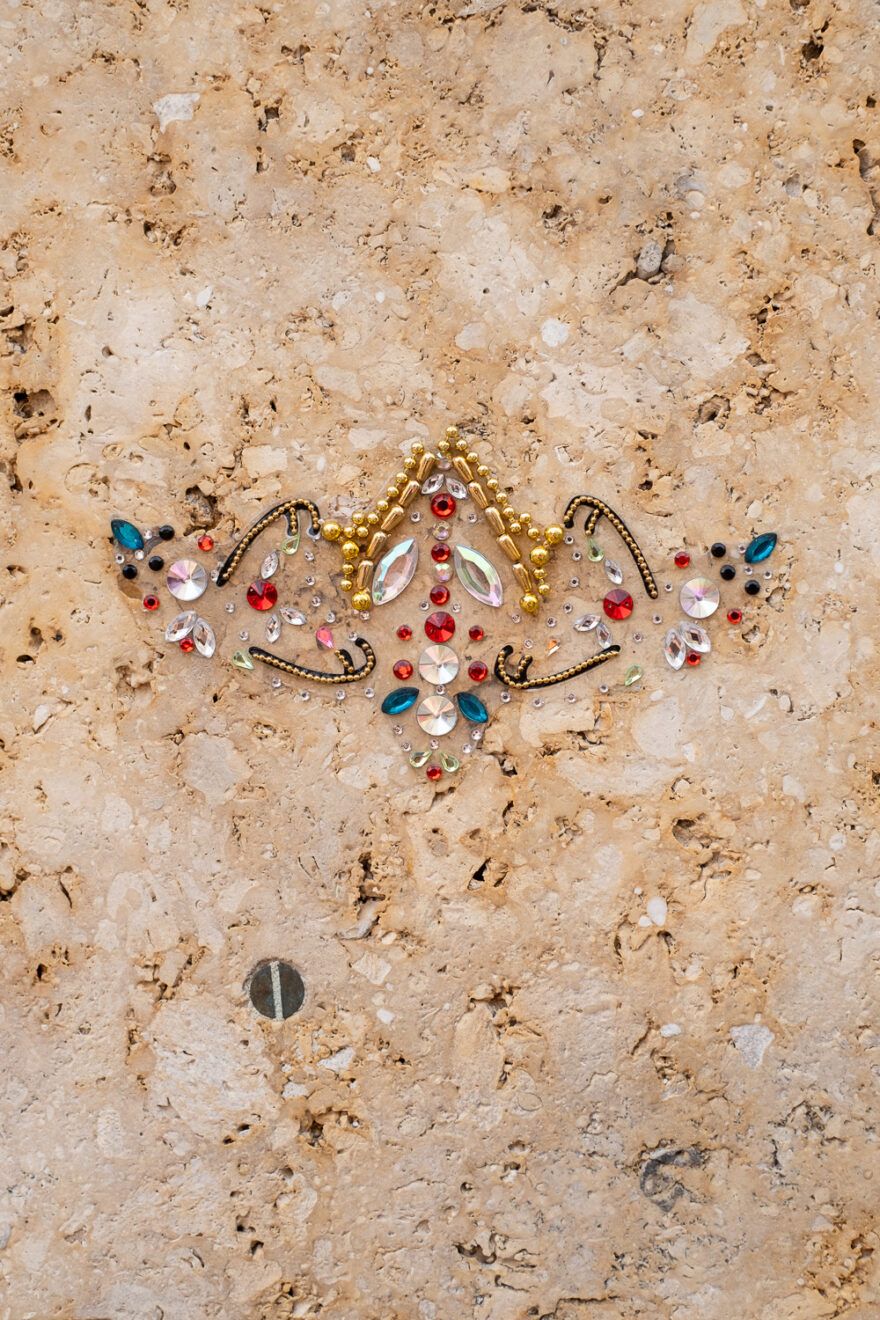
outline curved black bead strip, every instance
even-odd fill
[[[533,656],[525,656],[518,663],[512,674],[507,672],[506,661],[515,649],[510,645],[504,646],[496,658],[494,668],[495,676],[507,687],[518,690],[526,690],[547,687],[572,679],[602,664],[620,653],[621,647],[615,644],[580,663],[560,672],[528,680],[527,672],[532,662]]]
[[[248,647],[250,656],[286,674],[321,683],[335,685],[357,682],[372,672],[376,665],[376,656],[371,646],[365,639],[357,637],[354,642],[365,655],[365,662],[361,667],[356,667],[348,651],[340,649],[334,652],[344,668],[342,674],[333,674],[315,670],[283,659],[259,647]]]
[[[605,517],[619,534],[627,547],[636,565],[648,596],[655,601],[659,596],[659,591],[652,573],[644,556],[637,542],[623,521],[607,504],[595,497],[587,495],[580,495],[570,500],[563,518],[563,523],[566,528],[572,528],[576,511],[582,507],[588,507],[591,512],[585,523],[585,532],[587,536],[592,535],[600,518]]]
[[[321,518],[317,506],[309,500],[296,499],[284,502],[272,508],[265,514],[244,534],[221,567],[216,580],[218,586],[223,586],[228,582],[250,546],[260,533],[280,517],[285,517],[288,534],[293,535],[296,530],[296,511],[301,510],[310,515],[312,531],[317,534],[321,525]]]

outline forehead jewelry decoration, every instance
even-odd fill
[[[536,692],[573,682],[628,651],[620,692],[638,690],[645,673],[635,651],[646,635],[635,630],[616,643],[609,624],[624,624],[637,609],[623,569],[596,540],[600,525],[610,527],[635,568],[642,590],[656,610],[662,594],[640,545],[622,518],[601,498],[580,494],[570,500],[559,523],[538,526],[452,425],[431,453],[418,440],[374,508],[352,512],[349,520],[324,519],[310,499],[288,499],[265,511],[211,572],[195,556],[212,552],[215,538],[204,530],[174,553],[161,543],[177,539],[170,523],[142,530],[121,516],[110,521],[115,558],[128,594],[141,594],[135,581],[145,567],[155,575],[140,600],[147,613],[158,611],[163,586],[184,608],[164,625],[164,638],[183,652],[213,658],[222,617],[246,605],[250,621],[264,621],[264,640],[230,650],[228,660],[238,671],[273,670],[272,687],[284,687],[284,676],[308,685],[297,693],[301,701],[324,689],[341,701],[353,687],[371,701],[377,690],[365,681],[383,679],[389,686],[380,699],[380,711],[396,721],[408,713],[415,725],[409,736],[399,721],[392,726],[410,765],[437,785],[455,774],[483,740],[494,693],[505,704],[513,693]],[[701,557],[702,568],[678,586],[677,603],[687,618],[667,629],[660,650],[671,669],[695,668],[711,652],[712,640],[702,624],[718,611],[722,592],[714,577],[717,560],[741,557],[747,595],[762,591],[752,566],[768,560],[777,544],[776,533],[763,532],[734,552],[716,540]],[[270,650],[284,639],[296,639],[298,655],[310,632],[325,661],[309,662]],[[322,542],[336,557],[329,578],[336,600],[326,600],[316,584]],[[531,622],[551,629],[544,648],[532,635],[511,642],[507,628]],[[600,611],[584,599],[596,591],[580,579],[585,567],[607,579]],[[336,610],[351,609],[348,639],[361,658],[335,642],[331,625],[345,626]],[[416,608],[414,587],[426,541],[429,587]],[[677,549],[671,559],[677,569],[693,571],[691,550]],[[552,657],[562,650],[564,663],[541,673],[538,655]],[[305,573],[291,586],[283,567],[305,561]],[[743,611],[732,606],[725,615],[731,632],[743,623]],[[722,585],[736,578],[736,567],[726,562],[719,572]],[[583,514],[586,561],[573,532]],[[226,597],[220,617],[206,618],[219,594]],[[237,628],[237,641],[251,643],[250,628]],[[385,656],[380,667],[367,625]],[[592,634],[592,652],[585,655],[583,634]],[[579,695],[570,688],[563,700],[575,703]],[[534,695],[531,705],[542,708],[544,696]],[[611,685],[602,682],[599,697],[607,697]],[[445,743],[457,728],[462,741]],[[420,527],[425,511],[435,520]],[[259,541],[260,556],[248,554]]]

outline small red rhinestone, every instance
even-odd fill
[[[410,640],[412,636],[412,629],[407,625],[401,625],[397,631],[398,638],[405,641]]]
[[[158,597],[152,594],[148,594],[144,596],[142,604],[145,611],[153,611],[157,609],[160,603]]]
[[[393,665],[393,672],[395,677],[402,681],[407,680],[412,677],[413,671],[413,667],[412,663],[406,660],[400,660]]]
[[[454,497],[445,492],[440,492],[433,497],[430,505],[433,515],[438,518],[445,519],[450,518],[455,513],[457,505]]]
[[[469,636],[472,641],[481,641],[484,637],[484,631],[482,627],[478,625],[474,625],[469,630]]]
[[[674,555],[674,562],[676,566],[681,568],[689,566],[690,562],[690,557],[688,553],[684,551],[680,551]]]
[[[442,775],[442,770],[440,766],[432,765],[426,769],[426,776],[430,781],[434,782],[440,779]]]
[[[187,653],[192,652],[195,648],[195,643],[192,637],[188,636],[181,640],[179,644],[180,650]]]
[[[477,682],[483,682],[488,676],[488,668],[484,662],[480,661],[473,661],[468,668],[468,674],[472,681]]]
[[[197,543],[199,550],[207,552],[214,548],[214,541],[213,537],[206,533],[199,537]]]
[[[445,563],[451,556],[451,549],[447,543],[437,542],[433,546],[431,552],[432,559],[438,563]]]
[[[699,653],[691,651],[687,654],[686,660],[687,664],[692,667],[695,667],[700,664],[701,657]]]
[[[609,618],[620,620],[628,618],[633,610],[633,597],[621,587],[609,592],[604,599],[603,604],[604,611]]]
[[[442,611],[438,611],[429,615],[425,622],[425,632],[430,641],[437,643],[447,643],[455,633],[455,622],[451,615]]]
[[[739,609],[733,608],[728,612],[727,617],[728,621],[732,624],[739,624],[742,620],[742,613]]]
[[[261,580],[252,582],[248,587],[246,593],[248,604],[256,610],[263,611],[273,608],[277,601],[277,589],[273,583]]]
[[[445,605],[449,601],[450,593],[449,588],[441,584],[433,587],[430,591],[429,595],[432,603],[439,606]]]

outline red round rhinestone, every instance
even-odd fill
[[[412,636],[412,629],[407,625],[401,625],[397,631],[397,635],[400,640],[409,641]]]
[[[199,550],[207,552],[214,548],[214,541],[213,537],[206,533],[199,537],[197,543]]]
[[[195,642],[191,636],[187,636],[181,640],[179,644],[180,650],[187,653],[192,652],[195,648]]]
[[[688,553],[684,551],[678,551],[674,557],[674,562],[676,566],[681,568],[689,566],[690,562],[690,557]]]
[[[457,505],[454,497],[446,492],[440,492],[433,497],[430,505],[433,515],[438,518],[445,519],[450,518],[455,513]]]
[[[687,664],[692,667],[695,667],[700,664],[701,657],[699,653],[691,651],[687,654],[686,660]]]
[[[731,624],[739,624],[742,620],[742,613],[739,609],[733,608],[728,611],[727,618]]]
[[[433,546],[431,552],[432,559],[438,563],[444,563],[448,561],[451,556],[451,548],[447,543],[441,542],[436,542]]]
[[[430,591],[429,595],[432,603],[439,606],[445,605],[449,601],[450,593],[449,588],[441,584],[433,587]]]
[[[474,625],[469,630],[469,636],[472,641],[481,641],[484,637],[484,629],[479,625]]]
[[[273,608],[277,601],[278,592],[276,587],[271,581],[253,581],[248,587],[246,595],[248,604],[256,610],[263,611]]]
[[[400,660],[393,665],[393,672],[395,677],[402,681],[410,679],[413,673],[413,667],[412,663],[406,660]]]
[[[430,781],[434,782],[440,779],[442,775],[442,770],[440,766],[432,765],[426,768],[426,776]]]
[[[143,602],[142,602],[144,610],[153,611],[159,607],[159,599],[156,595],[150,594],[144,595]]]
[[[425,632],[430,641],[437,643],[447,643],[455,633],[455,622],[451,615],[443,611],[438,611],[428,616],[425,622]]]
[[[488,668],[484,662],[480,661],[474,661],[469,665],[468,674],[472,681],[477,682],[483,682],[488,676]]]
[[[633,610],[633,600],[631,595],[625,590],[620,587],[609,592],[604,599],[603,604],[604,611],[609,618],[620,620],[628,618]]]

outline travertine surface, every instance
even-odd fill
[[[0,1155],[0,1315],[5,1320],[282,1320],[526,1320],[791,1320],[878,1316],[878,846],[869,824],[880,774],[874,717],[880,528],[876,431],[880,124],[876,11],[864,0],[732,0],[571,8],[564,3],[184,4],[14,3],[3,14],[1,332],[4,405],[2,519],[2,1151]],[[497,703],[483,753],[453,789],[437,793],[406,765],[385,720],[358,697],[338,707],[178,653],[119,580],[106,535],[111,514],[213,530],[221,546],[278,496],[307,495],[342,513],[386,484],[413,436],[434,440],[451,420],[488,442],[516,494],[546,522],[585,489],[622,510],[665,581],[673,549],[779,531],[772,582],[738,629],[714,620],[714,652],[698,671],[669,671],[640,597],[642,691],[583,681],[576,704]],[[302,1011],[282,1025],[257,1017],[244,991],[254,965],[278,956],[300,968],[308,993]],[[740,575],[724,605],[745,603]]]

